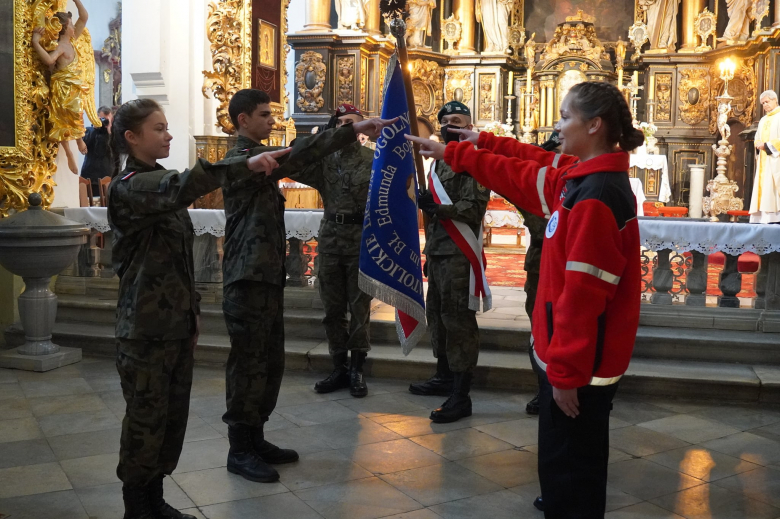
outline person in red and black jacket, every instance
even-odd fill
[[[561,117],[557,124],[563,155],[490,134],[461,131],[461,142],[442,145],[414,137],[407,137],[421,144],[422,155],[444,160],[455,172],[468,171],[480,183],[504,196],[512,203],[547,219],[539,285],[532,325],[535,367],[541,376],[539,436],[539,473],[542,495],[534,504],[550,519],[603,518],[605,513],[608,448],[609,415],[620,378],[626,372],[633,350],[639,319],[640,291],[640,243],[635,200],[628,181],[629,152],[643,143],[643,134],[633,127],[628,105],[616,87],[602,82],[586,82],[574,86],[561,104]]]

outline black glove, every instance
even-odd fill
[[[419,209],[423,211],[430,216],[435,216],[439,205],[435,202],[433,198],[433,194],[429,191],[425,191],[420,193],[418,197],[418,205]]]
[[[554,151],[560,144],[559,135],[558,137],[558,132],[553,132],[548,139],[548,140],[543,143],[539,146],[546,151]]]

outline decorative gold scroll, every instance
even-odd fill
[[[322,54],[314,51],[308,51],[301,55],[300,60],[296,66],[295,77],[295,82],[298,92],[298,98],[296,103],[303,112],[316,112],[324,106],[325,101],[322,95],[326,79],[327,68],[323,60]],[[311,83],[310,87],[307,83]]]
[[[15,146],[0,147],[0,216],[4,217],[26,208],[28,204],[27,197],[34,192],[42,194],[44,207],[49,207],[53,201],[55,184],[52,175],[56,168],[55,162],[59,143],[49,141],[48,103],[49,89],[46,77],[46,68],[35,55],[30,43],[33,28],[46,22],[47,16],[60,9],[62,0],[13,0],[13,17],[14,43],[13,47],[14,71],[12,85],[15,100],[14,119]]]
[[[233,95],[240,89],[250,87],[252,66],[251,55],[251,37],[252,25],[250,0],[222,0],[209,3],[209,12],[207,20],[207,36],[211,44],[213,71],[203,71],[205,78],[202,90],[204,97],[208,97],[208,90],[219,103],[217,110],[217,127],[227,134],[232,135],[235,129],[228,113],[228,104]]]
[[[700,123],[707,115],[709,108],[710,86],[710,78],[708,70],[704,69],[681,69],[679,72],[681,78],[678,86],[678,90],[680,117],[683,122],[690,125],[695,125]]]

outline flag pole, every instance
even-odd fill
[[[401,67],[408,108],[411,133],[416,136],[419,136],[419,130],[414,97],[410,72],[408,68],[408,55],[405,38],[406,26],[402,16],[391,18],[390,25],[391,32],[396,39],[396,51],[398,56],[398,60]],[[413,147],[414,151],[414,159],[417,175],[418,185],[422,189],[427,189],[425,180],[424,166],[418,143],[414,143]],[[430,219],[428,215],[423,212],[424,231],[427,237],[428,224]]]

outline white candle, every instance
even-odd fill
[[[508,95],[512,95],[513,93],[513,71],[510,71],[509,74],[508,94]]]

